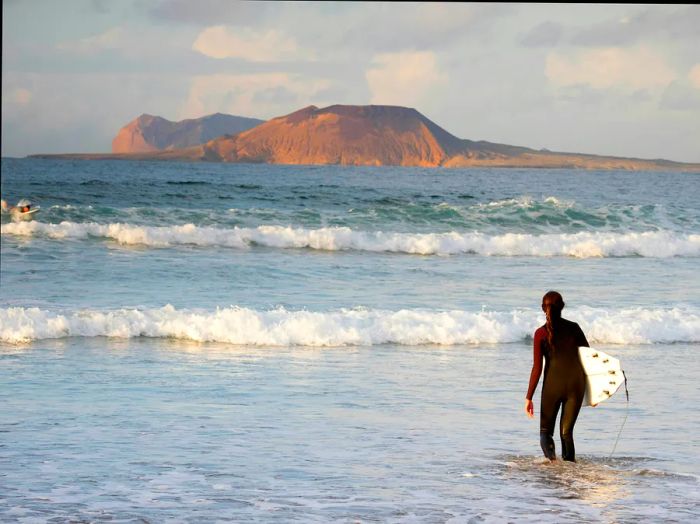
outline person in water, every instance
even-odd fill
[[[12,206],[9,208],[9,212],[14,214],[19,213],[26,213],[30,211],[32,204],[27,199],[23,199],[18,202],[16,206]],[[7,204],[3,199],[2,203],[2,207],[3,211],[7,211]]]
[[[532,399],[542,371],[542,357],[545,361],[540,414],[540,443],[545,456],[552,461],[556,460],[556,456],[553,435],[557,415],[561,406],[560,433],[562,448],[561,455],[563,460],[575,462],[575,450],[573,436],[573,431],[584,397],[586,382],[585,373],[579,357],[578,348],[582,346],[589,347],[586,337],[578,324],[562,318],[561,313],[565,305],[561,294],[555,291],[549,291],[544,295],[541,306],[546,316],[546,323],[534,332],[533,362],[525,404],[525,410],[529,418],[534,418],[534,409]]]

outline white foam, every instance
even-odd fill
[[[69,204],[65,204],[63,205],[53,205],[48,209],[67,210],[91,210],[95,208],[92,205],[76,206]]]
[[[220,308],[214,311],[178,309],[168,305],[162,308],[148,309],[123,309],[110,311],[88,310],[61,313],[34,308],[13,307],[0,309],[0,340],[9,343],[20,343],[49,338],[106,336],[120,338],[147,337],[223,342],[240,345],[269,346],[345,346],[386,344],[415,345],[435,344],[444,345],[508,343],[527,340],[538,325],[542,324],[541,310],[515,310],[507,312],[485,311],[474,312],[464,311],[343,309],[329,312],[291,311],[282,308],[266,311],[259,311],[243,307]],[[700,310],[689,308],[659,309],[632,308],[612,311],[601,309],[583,308],[569,312],[578,321],[592,344],[645,344],[679,342],[700,342]]]
[[[157,227],[115,223],[108,224],[63,222],[55,224],[34,221],[5,224],[0,229],[2,234],[29,237],[46,237],[56,239],[86,239],[90,237],[114,240],[123,245],[141,245],[155,247],[167,247],[177,245],[192,245],[206,247],[224,247],[240,249],[255,245],[285,249],[292,248],[305,248],[330,251],[353,250],[430,255],[476,254],[484,256],[518,256],[551,257],[559,256],[583,258],[636,256],[658,258],[679,256],[692,257],[700,256],[700,234],[683,234],[666,231],[634,232],[587,232],[537,235],[512,233],[489,235],[477,232],[408,233],[355,231],[347,227],[335,227],[312,229],[273,225],[264,225],[254,228],[222,228],[197,226],[190,224]]]
[[[526,195],[518,197],[474,204],[473,208],[478,209],[497,209],[504,208],[529,209],[542,204],[546,204],[556,208],[565,209],[571,208],[576,203],[573,201],[563,200],[553,196],[546,197],[540,200],[536,200],[532,196]]]

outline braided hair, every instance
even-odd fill
[[[549,291],[542,297],[542,308],[546,315],[546,322],[545,327],[547,334],[547,343],[550,351],[554,353],[556,349],[555,347],[554,338],[555,321],[561,317],[561,312],[565,305],[562,295],[555,291]]]

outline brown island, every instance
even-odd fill
[[[275,118],[235,134],[227,134],[190,147],[169,146],[165,149],[147,146],[151,150],[123,153],[101,154],[48,154],[30,155],[35,158],[195,161],[283,164],[316,164],[371,166],[558,168],[634,170],[667,170],[700,172],[700,164],[675,162],[661,159],[644,159],[555,152],[481,141],[474,141],[457,138],[412,108],[373,105],[367,106],[334,105],[322,109],[310,106],[285,116]],[[136,126],[135,132],[145,133]]]

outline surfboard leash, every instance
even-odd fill
[[[613,448],[608,458],[612,458],[613,454],[614,454],[620,438],[623,429],[627,420],[629,412],[629,394],[627,384],[627,378],[623,369],[622,371],[624,379],[624,383],[626,396],[626,405],[625,414]]]

